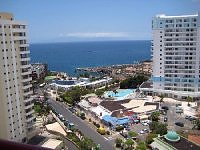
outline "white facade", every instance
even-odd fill
[[[175,98],[184,98],[188,96],[196,97],[200,97],[200,13],[195,15],[175,16],[158,15],[153,18],[152,25],[153,34],[152,49],[153,71],[152,75],[153,85],[153,91],[160,94],[164,94],[167,96]]]
[[[30,52],[28,48],[27,37],[27,33],[26,24],[22,22],[14,21],[12,14],[6,13],[0,13],[0,120],[1,118],[0,125],[0,138],[8,140],[11,140],[19,142],[25,142],[27,138],[33,129],[34,121],[35,118],[33,114],[34,113],[33,108],[32,97],[31,99],[32,91],[31,79],[30,74],[31,74],[29,61],[31,60],[29,56]]]

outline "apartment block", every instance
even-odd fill
[[[32,97],[32,87],[31,83],[32,79],[30,76],[31,72],[30,57],[29,45],[27,41],[27,24],[23,22],[14,20],[13,15],[9,13],[0,13],[0,138],[3,139],[15,141],[20,142],[25,142],[34,129],[34,125],[35,119],[33,107],[34,106]]]
[[[196,98],[200,97],[200,13],[193,15],[171,16],[162,15],[158,15],[153,18],[152,25],[153,38],[152,43],[152,50],[153,70],[152,77],[153,85],[152,89],[153,93],[162,94],[172,98],[183,99],[189,96]]]

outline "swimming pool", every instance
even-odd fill
[[[116,93],[113,91],[109,91],[105,93],[105,97],[112,97],[117,99],[118,100],[123,100],[124,99],[129,95],[135,91],[134,89],[118,89]]]

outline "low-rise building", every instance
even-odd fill
[[[31,67],[32,75],[31,75],[33,80],[35,80],[43,78],[46,76],[48,69],[48,68],[47,64],[37,63],[33,64],[31,64]]]

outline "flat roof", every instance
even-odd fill
[[[192,17],[197,17],[199,15],[197,14],[191,15],[187,15],[173,16],[167,16],[164,14],[158,14],[160,15],[156,15],[156,17],[161,18],[179,18]]]
[[[181,139],[177,142],[171,142],[167,140],[163,137],[160,137],[161,140],[172,146],[178,150],[189,150],[193,149],[194,150],[200,150],[200,146],[199,146],[194,143],[193,143],[186,139],[182,137],[179,138]]]
[[[59,146],[61,146],[59,145],[63,142],[61,140],[51,139],[50,139],[47,141],[42,145],[40,146],[48,148],[55,149]]]

